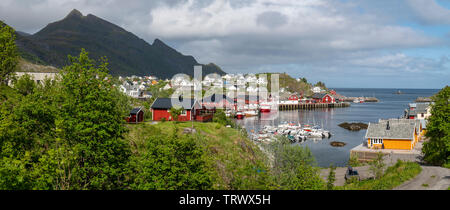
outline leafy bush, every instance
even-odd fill
[[[205,153],[203,148],[196,144],[194,138],[189,135],[183,135],[179,136],[175,134],[168,136],[159,131],[155,134],[147,138],[144,152],[132,158],[131,166],[134,176],[130,184],[131,189],[144,190],[202,190],[211,189],[212,185],[212,180],[209,167],[206,158]]]
[[[300,146],[295,146],[291,145],[288,139],[284,137],[280,137],[277,141],[270,146],[274,159],[271,175],[279,189],[286,190],[315,190],[326,189],[325,183],[320,176],[318,168],[314,167],[315,163],[315,160],[309,148]]]
[[[449,103],[450,97],[450,87],[446,86],[436,95],[432,97],[434,103],[432,106],[431,116],[428,120],[426,137],[428,137],[430,141],[425,142],[423,146],[422,152],[424,153],[424,160],[429,163],[436,165],[443,166],[448,168],[450,165],[450,107]]]

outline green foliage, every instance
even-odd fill
[[[144,151],[138,155],[133,157],[132,162],[133,174],[136,174],[132,181],[131,189],[144,190],[204,190],[212,188],[211,170],[206,159],[205,149],[197,145],[193,137],[189,135],[175,135],[175,133],[169,136],[159,130],[145,140],[145,144]]]
[[[15,34],[14,29],[4,23],[4,22],[0,21],[0,85],[6,85],[8,80],[10,79],[12,74],[15,70],[18,63],[18,54],[17,49],[15,43]]]
[[[170,111],[170,115],[171,115],[174,121],[178,121],[179,117],[184,110],[182,107],[171,107],[169,111]]]
[[[108,72],[105,61],[99,66],[95,66],[93,61],[89,59],[87,53],[83,50],[79,58],[70,58],[72,64],[64,68],[59,78],[54,82],[46,80],[43,85],[37,85],[29,92],[29,78],[19,79],[16,83],[16,90],[8,94],[0,94],[5,102],[0,104],[0,174],[0,189],[124,189],[127,184],[126,178],[130,152],[129,145],[123,140],[122,136],[126,130],[123,126],[122,112],[118,90],[111,85],[106,78]]]
[[[34,92],[34,90],[36,87],[34,80],[32,80],[30,75],[26,74],[24,75],[18,79],[13,80],[13,84],[15,89],[21,94],[25,96]]]
[[[425,142],[423,146],[422,152],[424,153],[424,160],[429,163],[436,165],[443,166],[450,166],[450,107],[449,103],[450,99],[450,87],[446,86],[436,95],[432,97],[434,104],[432,105],[431,116],[428,120],[426,137],[428,137],[430,141]]]
[[[194,140],[196,146],[186,151],[179,147],[177,147],[179,151],[173,149],[163,155],[160,151],[158,156],[152,156],[153,159],[162,160],[170,159],[175,156],[174,153],[184,156],[188,156],[193,151],[198,151],[204,155],[196,155],[195,162],[208,169],[205,171],[200,171],[184,174],[187,176],[195,176],[188,179],[206,180],[211,179],[211,186],[203,185],[207,182],[197,182],[198,189],[233,190],[260,190],[269,189],[270,184],[269,171],[265,163],[265,156],[253,143],[240,134],[235,129],[222,127],[219,129],[215,129],[216,123],[200,123],[194,122],[194,126],[197,131],[195,134],[182,134],[183,128],[191,128],[191,122],[167,122],[153,125],[128,125],[130,132],[125,136],[132,146],[133,153],[136,153],[138,157],[133,159],[133,165],[139,166],[134,173],[137,177],[134,182],[139,184],[133,185],[132,189],[144,189],[144,186],[156,187],[150,183],[142,184],[146,181],[151,182],[159,179],[146,180],[146,176],[156,176],[160,177],[161,181],[169,177],[165,177],[166,172],[161,169],[152,169],[164,174],[144,172],[145,176],[141,176],[141,171],[145,171],[146,166],[141,165],[140,158],[145,162],[149,163],[149,158],[144,158],[144,154],[149,154],[149,151],[156,152],[155,147],[159,149],[169,147],[173,148],[176,145],[180,145],[179,139],[184,142]],[[179,162],[178,166],[192,169],[192,165],[186,164],[183,160],[173,159],[172,162]],[[170,189],[190,189],[194,187],[187,181],[182,187],[170,186]],[[183,177],[178,177],[172,176],[170,182],[175,183]],[[155,143],[151,143],[152,147],[147,144],[150,140]],[[158,136],[162,140],[157,140]]]
[[[322,89],[326,89],[326,87],[324,83],[320,81],[318,82],[313,86],[317,87],[321,87]]]
[[[345,186],[339,187],[335,187],[335,189],[348,190],[390,190],[413,178],[419,174],[422,169],[418,163],[412,162],[404,162],[400,160],[394,165],[386,169],[385,173],[378,179],[372,179],[360,181],[349,182]]]
[[[120,108],[118,99],[116,98],[118,89],[113,87],[111,83],[106,79],[108,72],[106,60],[102,60],[100,65],[96,66],[94,61],[89,58],[87,52],[83,49],[79,57],[69,57],[71,64],[63,69],[61,82],[62,86],[61,90],[63,101],[61,108],[61,118],[60,122],[57,126],[62,129],[61,136],[73,149],[74,154],[77,158],[76,166],[80,166],[78,170],[74,171],[72,186],[77,189],[116,189],[120,187],[124,178],[123,169],[128,161],[130,155],[130,151],[127,143],[123,140],[122,136],[126,130],[123,126],[122,112]]]
[[[375,179],[379,179],[383,174],[383,169],[384,171],[385,164],[383,160],[384,154],[380,152],[378,152],[376,158],[370,162],[369,161],[370,169],[370,170],[373,174],[375,178]]]
[[[152,93],[152,97],[149,102],[151,104],[158,98],[170,98],[175,91],[175,90],[171,88],[167,90],[162,89],[170,82],[166,82],[162,80],[161,80],[155,85],[153,85],[146,89],[150,92]]]
[[[315,164],[315,160],[311,152],[307,147],[297,146],[292,146],[286,138],[282,137],[270,146],[274,156],[274,160],[272,170],[272,177],[278,188],[284,190],[316,190],[325,189],[326,187],[324,182],[320,176],[318,168],[314,167]]]
[[[334,187],[334,183],[336,179],[335,174],[336,167],[332,165],[330,167],[330,171],[328,176],[327,179],[327,190],[332,190]]]
[[[348,162],[348,166],[355,167],[357,167],[363,165],[358,159],[358,156],[356,155],[351,155]]]
[[[227,118],[225,113],[223,109],[217,109],[216,112],[213,117],[213,122],[217,123],[224,126],[231,125],[233,127],[235,127],[233,121],[231,119]]]

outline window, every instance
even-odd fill
[[[186,116],[187,114],[186,110],[182,110],[181,114],[179,115],[182,116]]]
[[[373,144],[382,144],[383,142],[383,140],[381,139],[373,139]]]

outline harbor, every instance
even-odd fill
[[[293,143],[297,143],[295,142],[301,143],[309,139],[317,139],[330,138],[331,134],[328,130],[324,130],[319,126],[315,125],[313,126],[308,124],[302,125],[298,123],[290,123],[284,122],[276,126],[265,125],[260,131],[256,133],[252,133],[249,135],[251,140],[258,142],[273,142],[281,136],[283,136],[290,140]]]
[[[302,128],[306,125],[319,125],[322,129],[327,131],[331,134],[329,138],[306,138],[305,140],[292,142],[292,146],[307,146],[311,151],[317,162],[318,166],[324,167],[328,167],[332,164],[339,167],[345,167],[350,156],[350,150],[362,144],[365,140],[364,136],[367,130],[351,131],[338,126],[340,124],[346,122],[376,123],[381,118],[385,119],[401,117],[405,108],[413,101],[419,97],[424,97],[434,95],[438,90],[426,89],[422,90],[418,89],[401,90],[406,94],[394,94],[397,89],[364,89],[338,88],[337,91],[342,94],[351,97],[357,97],[363,95],[374,95],[381,101],[377,103],[351,103],[351,106],[344,108],[323,108],[309,109],[287,110],[280,110],[275,112],[261,113],[257,116],[240,119],[236,119],[236,123],[245,128],[248,134],[258,134],[262,131],[265,132],[266,128],[277,128],[287,122],[296,125],[300,124]],[[341,147],[334,147],[330,144],[335,141],[346,143]],[[255,141],[258,143],[267,143],[267,140],[263,141]]]

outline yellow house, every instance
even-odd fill
[[[408,121],[396,120],[382,120],[378,123],[369,123],[369,125],[365,137],[367,139],[368,147],[372,149],[390,149],[411,150],[415,145],[418,141],[420,133],[420,125],[416,120]]]

